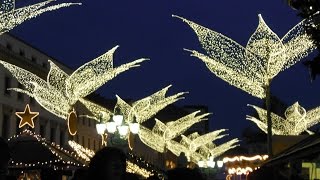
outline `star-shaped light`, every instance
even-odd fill
[[[266,90],[270,85],[272,79],[280,72],[288,68],[307,55],[316,48],[316,47],[309,35],[306,33],[305,26],[311,22],[308,20],[303,20],[291,29],[285,36],[280,39],[266,24],[261,15],[259,15],[259,24],[256,30],[250,38],[245,48],[231,39],[217,32],[197,24],[181,17],[175,16],[181,19],[191,27],[197,35],[199,40],[207,55],[206,55],[194,50],[186,50],[192,52],[191,56],[195,56],[204,62],[211,72],[220,78],[226,81],[232,85],[254,96],[262,99],[266,97]]]
[[[273,134],[280,135],[298,135],[305,131],[311,134],[313,133],[307,129],[320,122],[320,107],[317,107],[308,111],[307,111],[297,102],[287,108],[284,115],[286,117],[284,118],[274,113],[271,113],[272,126],[272,130]],[[266,115],[267,111],[259,107],[253,105],[249,105],[256,110],[258,114],[260,119],[247,115],[247,119],[255,123],[262,131],[267,132],[267,120]]]
[[[18,112],[14,113],[20,118],[19,128],[20,128],[26,125],[31,126],[29,127],[34,128],[34,118],[36,118],[39,114],[39,112],[31,112],[30,109],[29,104],[27,104],[24,111],[22,112]]]

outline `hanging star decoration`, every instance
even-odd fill
[[[29,127],[34,128],[34,120],[39,114],[39,112],[31,112],[30,109],[29,104],[27,104],[23,112],[18,112],[14,113],[20,118],[19,128],[20,128],[26,125],[31,126]]]
[[[313,126],[320,122],[320,107],[315,108],[307,111],[297,102],[288,107],[285,112],[285,118],[282,117],[274,113],[271,113],[272,126],[272,130],[273,134],[278,135],[299,135],[304,132],[311,134],[314,133],[308,130],[308,129]],[[267,133],[267,122],[266,115],[267,111],[259,107],[253,105],[249,105],[256,110],[258,114],[260,119],[258,119],[255,117],[247,115],[246,119],[251,121],[255,123],[261,130]]]
[[[266,87],[270,86],[271,81],[279,72],[288,68],[304,57],[305,57],[316,48],[316,47],[312,40],[304,28],[306,24],[312,23],[309,19],[302,21],[295,26],[281,39],[267,26],[261,15],[259,15],[259,24],[256,30],[250,38],[245,48],[231,39],[221,34],[181,17],[173,15],[173,16],[181,19],[191,27],[197,35],[202,47],[204,48],[208,55],[206,55],[194,50],[186,50],[191,52],[191,56],[195,56],[204,62],[211,72],[220,78],[226,81],[230,84],[254,96],[262,99],[266,97]]]
[[[198,114],[200,113],[200,111],[196,111],[194,112],[189,114],[178,119],[179,120],[171,121],[165,124],[160,121],[161,120],[156,119],[156,123],[152,130],[149,129],[143,126],[140,126],[140,129],[138,134],[140,138],[141,141],[146,145],[155,150],[159,152],[165,152],[168,143],[174,138],[182,134],[183,133],[194,124],[203,120],[207,120],[207,116],[211,113]]]
[[[15,4],[15,0],[4,0],[0,6],[0,35],[12,29],[16,26],[22,23],[27,20],[38,16],[45,12],[56,10],[61,8],[66,7],[73,5],[81,5],[81,3],[63,3],[55,5],[50,6],[46,6],[49,4],[53,2],[54,2],[54,0],[50,0],[43,2],[16,9]]]

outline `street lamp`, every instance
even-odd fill
[[[135,116],[133,117],[133,121],[130,123],[125,123],[124,120],[123,116],[118,108],[115,108],[114,113],[114,114],[111,119],[113,120],[106,123],[103,123],[102,120],[102,114],[100,117],[100,123],[98,124],[96,124],[97,133],[101,135],[105,133],[105,131],[112,134],[116,133],[118,131],[119,134],[121,138],[125,138],[129,132],[136,134],[139,132],[139,128],[140,128],[139,124],[138,124]]]

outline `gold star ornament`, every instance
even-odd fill
[[[34,118],[36,118],[39,114],[39,112],[32,112],[31,113],[30,108],[28,103],[25,108],[24,112],[18,112],[14,113],[20,118],[19,128],[20,128],[26,125],[31,126],[29,127],[34,128],[34,121],[33,123]]]

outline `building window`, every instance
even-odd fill
[[[60,131],[60,145],[63,146],[65,142],[65,135],[64,131]]]
[[[9,134],[9,116],[7,114],[3,114],[2,130],[2,132],[1,136],[6,139],[8,138]]]
[[[20,129],[19,126],[20,122],[20,118],[18,117],[16,117],[16,134],[20,133]]]
[[[45,126],[44,125],[40,125],[40,130],[39,128],[40,134],[40,136],[44,138],[45,136]]]
[[[42,65],[43,68],[47,69],[47,63],[43,62]]]
[[[88,149],[90,149],[90,138],[88,138]]]
[[[17,94],[17,98],[19,101],[23,101],[24,99],[24,95],[22,93],[18,92]],[[18,83],[18,87],[19,89],[23,89],[23,87],[21,83]]]
[[[88,126],[91,127],[91,121],[92,120],[88,119]]]
[[[96,143],[94,139],[93,142],[93,150],[96,150]]]
[[[25,53],[23,49],[19,49],[19,55],[21,56],[25,56]]]
[[[31,56],[31,61],[34,63],[36,63],[37,58],[35,56]]]
[[[11,44],[7,42],[6,47],[7,49],[11,51],[12,49],[12,45]]]
[[[10,88],[11,80],[11,78],[7,76],[5,76],[4,87],[4,94],[6,95],[10,95],[11,93],[11,91],[7,89]]]
[[[83,125],[85,125],[85,120],[86,120],[84,116],[83,115],[82,120]]]
[[[85,146],[85,139],[83,135],[82,138],[82,146]]]
[[[55,141],[56,132],[55,128],[51,128],[50,133],[50,141],[53,142]]]
[[[75,135],[74,137],[74,141],[78,143],[79,143],[79,139],[78,135]]]

